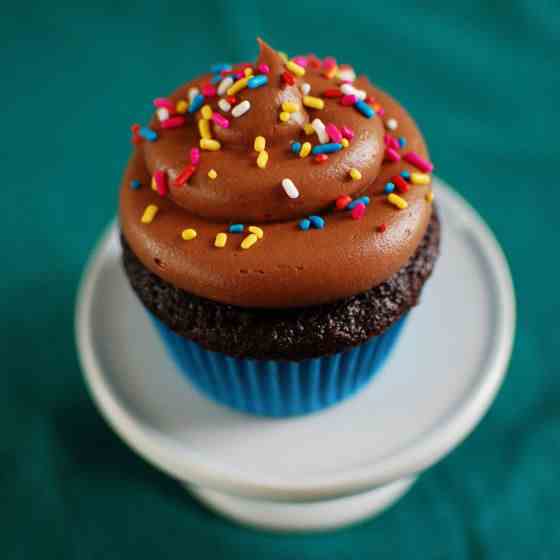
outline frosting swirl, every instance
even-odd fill
[[[261,41],[261,51],[252,73],[267,77],[264,86],[242,88],[234,94],[237,105],[248,102],[250,109],[237,118],[224,109],[234,101],[226,94],[217,96],[209,85],[214,76],[208,74],[183,85],[164,101],[171,111],[197,89],[206,93],[203,107],[179,119],[181,126],[168,128],[155,117],[149,125],[159,138],[138,144],[126,170],[121,189],[120,216],[122,231],[134,252],[149,270],[180,288],[209,299],[247,307],[288,307],[326,303],[355,294],[381,283],[407,263],[423,237],[431,216],[429,177],[400,157],[406,152],[426,161],[427,151],[421,135],[411,118],[396,102],[361,77],[342,88],[339,78],[324,76],[327,72],[310,57],[302,77],[290,73],[279,54]],[[407,208],[401,209],[387,201],[386,184],[404,171],[409,174],[399,196]],[[368,207],[352,212],[333,209],[335,201],[343,197],[369,197]],[[375,103],[377,114],[367,119],[350,96],[339,93],[341,89],[370,97],[362,104]],[[202,150],[196,166],[189,162],[190,151],[199,145],[201,132],[212,136],[214,151]],[[301,158],[297,146],[309,142],[316,151],[336,149],[319,163],[313,153]],[[245,250],[241,246],[250,225],[258,226],[265,235]],[[265,166],[257,164],[256,137],[263,137],[268,160]],[[332,134],[328,142],[309,127],[318,118]],[[395,124],[408,145],[403,152],[389,129]],[[149,224],[140,220],[149,204],[157,207],[157,215]],[[153,175],[166,183],[161,196],[150,187]],[[292,198],[282,186],[285,179],[290,179],[298,195]],[[187,228],[196,232],[196,238],[186,242],[181,233]],[[231,224],[244,224],[243,234],[228,233]],[[227,233],[224,247],[215,246],[216,234]],[[310,231],[301,231],[309,215],[314,215]],[[186,184],[181,179],[190,164],[192,174]],[[399,161],[387,161],[387,149],[393,146],[392,158]],[[314,229],[312,224],[321,225],[321,219],[327,223],[325,229]],[[130,187],[134,179],[143,185],[138,190]],[[353,138],[341,141],[341,129]],[[291,110],[287,117],[279,118],[285,107]]]

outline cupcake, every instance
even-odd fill
[[[341,401],[364,387],[393,351],[409,312],[416,304],[438,256],[440,227],[431,189],[431,165],[423,137],[411,117],[394,99],[331,57],[321,60],[313,55],[288,58],[259,40],[260,53],[255,64],[216,64],[208,73],[181,86],[169,96],[153,100],[155,114],[147,126],[132,125],[133,153],[126,170],[120,192],[120,221],[124,268],[131,286],[146,309],[177,367],[205,396],[237,410],[266,416],[290,416],[314,412]]]

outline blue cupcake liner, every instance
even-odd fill
[[[199,391],[214,401],[239,411],[262,416],[283,417],[302,415],[318,411],[340,402],[352,395],[365,386],[381,368],[395,345],[406,319],[405,315],[383,333],[349,350],[328,356],[310,359],[299,362],[245,359],[231,357],[224,354],[207,350],[195,342],[179,336],[150,314],[163,341],[178,368]]]

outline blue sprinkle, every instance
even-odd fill
[[[268,83],[268,77],[265,75],[261,74],[256,76],[252,78],[248,81],[247,86],[250,89],[254,89],[262,86]]]
[[[407,170],[403,171],[402,171],[400,175],[405,179],[408,180],[410,179],[410,172]]]
[[[375,115],[375,112],[368,104],[361,100],[358,100],[354,105],[354,107],[368,119]]]
[[[135,189],[135,190],[140,188],[141,184],[140,180],[136,179],[133,179],[130,184],[133,189]]]
[[[300,151],[301,147],[301,143],[297,142],[293,142],[291,145],[291,148],[292,152],[298,154]]]
[[[222,81],[223,77],[219,74],[215,74],[211,79],[211,84],[215,85]]]
[[[229,232],[232,233],[242,233],[244,230],[244,225],[242,224],[233,224],[229,226]]]
[[[311,223],[309,219],[301,219],[299,223],[299,228],[304,231],[305,231],[309,230]]]
[[[370,202],[370,198],[367,196],[363,196],[354,200],[346,206],[346,210],[351,210],[359,204],[363,204],[366,206],[368,206]]]
[[[391,193],[395,190],[395,186],[392,182],[388,182],[385,186],[384,188],[384,192],[387,194]]]
[[[218,74],[223,71],[228,71],[232,69],[232,65],[225,63],[219,63],[211,66],[211,72],[215,74]]]
[[[203,95],[199,93],[194,98],[188,109],[188,113],[193,113],[200,109],[204,103],[204,99],[205,99]]]
[[[157,141],[158,136],[156,132],[147,127],[141,127],[139,131],[139,135],[145,139],[153,143],[156,139]]]
[[[318,229],[322,229],[325,227],[325,223],[324,219],[319,216],[313,215],[308,217],[310,218],[309,219],[314,228]]]
[[[327,154],[337,152],[342,149],[342,144],[338,143],[325,143],[327,144],[317,145],[312,148],[312,154]]]
[[[400,137],[398,140],[399,145],[401,149],[405,147],[406,145],[406,139],[404,137]]]

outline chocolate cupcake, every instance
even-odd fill
[[[155,115],[148,127],[132,126],[134,151],[125,173],[119,199],[124,267],[132,287],[148,311],[181,371],[204,393],[218,402],[246,412],[275,416],[301,415],[333,404],[356,392],[378,371],[395,344],[409,310],[416,305],[438,255],[440,228],[431,188],[431,168],[425,143],[413,120],[395,100],[330,57],[321,61],[311,54],[289,60],[260,41],[260,54],[256,64],[216,65],[209,73],[182,86],[168,97],[154,100]]]

